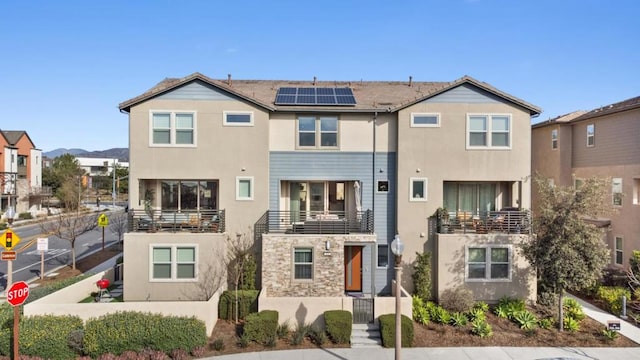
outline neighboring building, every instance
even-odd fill
[[[632,251],[640,249],[640,222],[640,142],[637,137],[640,130],[640,96],[595,109],[588,112],[579,111],[532,125],[533,149],[532,153],[533,169],[557,185],[572,186],[579,185],[581,179],[592,177],[608,177],[612,179],[611,200],[616,212],[608,218],[600,219],[597,223],[605,229],[604,240],[611,250],[611,265],[619,267],[628,266]]]
[[[255,236],[259,253],[261,290],[260,307],[277,309],[288,318],[300,320],[299,313],[313,318],[325,308],[353,308],[352,299],[374,299],[391,292],[394,262],[389,245],[397,233],[406,245],[403,266],[409,270],[417,252],[432,252],[436,295],[461,285],[469,286],[478,300],[495,301],[505,295],[535,300],[535,274],[517,251],[517,244],[530,236],[531,116],[538,116],[541,109],[467,76],[452,82],[377,82],[224,80],[216,80],[197,73],[181,79],[165,79],[147,92],[120,104],[120,110],[129,114],[130,140],[130,220],[132,232],[125,234],[125,300],[183,300],[212,273],[203,270],[226,257],[226,241],[233,241],[239,233]],[[445,205],[448,209],[448,225],[438,228],[434,213]],[[401,285],[411,290],[410,271],[406,271]]]
[[[112,170],[114,166],[120,168],[129,168],[129,162],[123,162],[116,158],[101,158],[81,157],[75,156],[75,158],[78,162],[79,166],[85,173],[91,177],[96,176],[105,176],[111,174]]]
[[[43,198],[51,195],[50,189],[42,188],[42,155],[25,131],[7,131],[1,130],[0,136],[0,209],[4,218],[8,206],[12,206],[17,214],[28,211],[37,212],[40,208]]]

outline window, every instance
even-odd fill
[[[389,191],[389,182],[385,180],[386,181],[378,181],[377,184],[377,192],[383,192],[385,193]]]
[[[622,186],[622,178],[613,178],[612,181],[612,202],[614,206],[622,206],[623,191]]]
[[[551,133],[551,145],[552,149],[557,149],[558,147],[558,131],[557,129],[553,129]]]
[[[409,201],[427,201],[427,178],[411,178],[410,181],[410,193],[409,191],[410,196]]]
[[[640,203],[640,178],[634,178],[633,181],[633,204],[635,205],[639,205]]]
[[[490,246],[486,247],[467,247],[467,280],[511,280],[511,251],[510,247],[500,246]]]
[[[590,124],[588,125],[587,126],[587,147],[593,147],[595,144],[595,126],[594,124]]]
[[[511,144],[511,136],[510,127],[511,119],[510,115],[468,115],[467,120],[467,148],[510,148]]]
[[[496,189],[505,189],[512,188],[511,183],[505,183],[483,182],[479,183],[469,182],[453,182],[445,181],[443,185],[443,197],[444,207],[450,211],[467,212],[477,215],[485,216],[486,212],[498,210],[500,202],[498,197],[510,198],[514,196],[507,190],[503,193]]]
[[[195,113],[191,112],[151,112],[151,138],[150,145],[155,146],[191,146],[195,145]]]
[[[377,247],[377,267],[385,268],[388,267],[389,263],[389,247],[387,244],[381,245],[383,244],[378,244]]]
[[[440,118],[439,114],[417,113],[411,113],[411,127],[440,127]]]
[[[623,238],[621,237],[615,237],[615,263],[621,265],[623,264]]]
[[[338,148],[338,119],[335,117],[322,117],[304,116],[298,118],[298,147],[305,148]]]
[[[151,264],[152,268],[151,273],[151,280],[191,280],[196,279],[196,250],[195,246],[153,246],[151,250],[151,255],[152,259]]]
[[[254,124],[253,116],[253,112],[237,112],[225,111],[223,114],[224,119],[223,124],[226,126],[253,126]]]
[[[166,210],[198,210],[196,209],[208,210],[217,209],[217,193],[218,185],[217,181],[195,180],[163,180],[160,182],[161,192],[161,209]]]
[[[236,177],[236,200],[253,200],[254,195],[253,184],[253,177]]]
[[[294,279],[301,280],[309,280],[313,279],[313,248],[294,248]]]

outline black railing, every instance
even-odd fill
[[[256,222],[255,228],[256,233],[276,233],[299,234],[340,234],[363,233],[373,233],[373,212],[369,210],[357,212],[331,211],[327,212],[306,211],[268,211]]]
[[[136,209],[130,209],[128,213],[129,221],[129,231],[134,232],[176,231],[206,232],[217,233],[221,233],[225,231],[225,210],[154,210],[148,211]]]
[[[477,233],[481,234],[492,233],[523,234],[531,234],[531,213],[527,210],[512,210],[508,210],[481,212],[468,212],[464,211],[452,212],[448,212],[446,215],[442,214],[437,217],[438,233]]]

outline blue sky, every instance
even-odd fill
[[[168,0],[146,1],[35,1],[4,0],[0,5],[0,107],[3,113],[0,130],[26,130],[38,148],[47,151],[62,147],[96,150],[128,146],[127,116],[117,111],[119,103],[142,93],[166,77],[182,77],[197,71],[214,78],[256,79],[335,80],[407,80],[410,75],[416,81],[452,81],[467,74],[542,108],[544,112],[533,123],[580,109],[588,110],[640,95],[640,26],[637,19],[640,1],[547,0],[337,1],[222,1]]]

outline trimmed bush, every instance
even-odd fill
[[[382,342],[383,346],[387,348],[395,347],[395,314],[386,314],[380,316],[379,319]],[[405,315],[402,315],[401,320],[401,325],[402,347],[412,347],[414,339],[413,326],[413,321]]]
[[[238,290],[238,319],[245,319],[248,314],[258,312],[257,307],[258,303],[257,300],[259,292],[258,290]],[[235,303],[236,299],[235,290],[226,290],[221,296],[219,302],[219,318],[227,320],[235,321]]]
[[[45,315],[23,318],[20,321],[20,355],[25,355],[47,359],[71,359],[81,354],[73,350],[68,341],[71,333],[82,329],[83,325],[83,321],[78,317],[72,316],[62,316]],[[13,319],[5,323],[0,331],[0,353],[5,356],[10,356],[12,345],[12,333]]]
[[[247,315],[243,328],[243,333],[247,335],[250,340],[266,345],[270,338],[277,338],[278,318],[278,312],[273,310],[263,310],[258,313],[254,313]]]
[[[615,315],[619,316],[622,312],[622,297],[623,295],[627,297],[627,299],[631,299],[631,294],[629,289],[621,287],[613,287],[603,286],[598,289],[597,293],[597,297],[602,300],[605,304],[606,309]]]
[[[339,344],[344,344],[349,343],[352,331],[352,315],[349,311],[343,310],[324,311],[324,318],[327,332],[332,342]]]
[[[431,278],[432,280],[431,271],[431,252],[426,252],[424,253],[416,253],[416,258],[413,268],[412,276],[414,287],[414,295],[420,297],[424,301],[428,301],[431,299],[432,287]]]
[[[453,289],[447,289],[441,294],[439,303],[443,307],[448,310],[452,312],[467,312],[471,310],[474,305],[473,292],[468,287],[464,286],[460,286]]]
[[[127,350],[140,351],[147,349],[158,351],[168,354],[171,350],[182,349],[190,353],[195,347],[207,345],[207,337],[205,324],[201,320],[191,317],[164,316],[155,314],[129,311],[110,314],[88,320],[85,325],[84,348],[86,354],[94,358],[102,354],[109,353],[119,355]]]

